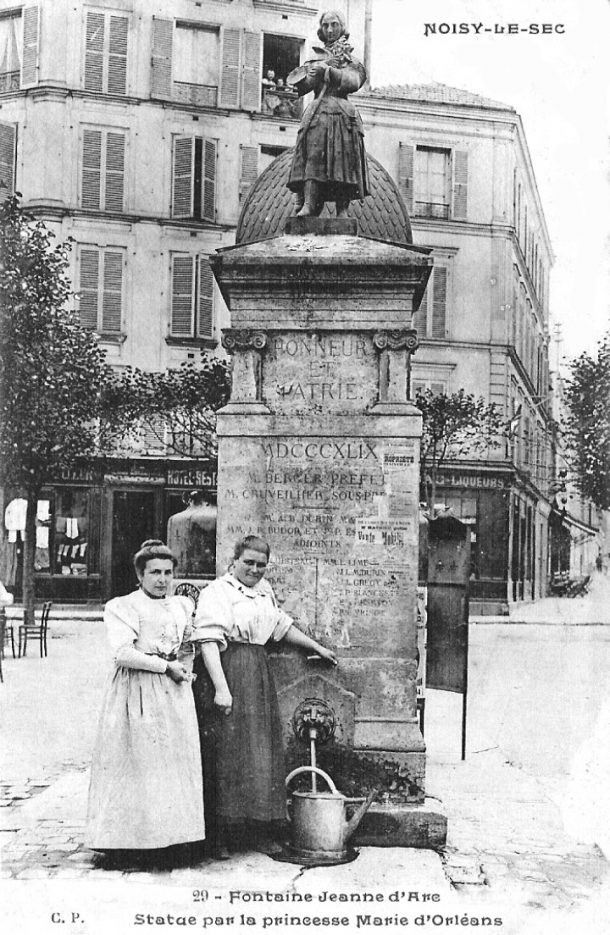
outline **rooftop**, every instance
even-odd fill
[[[514,107],[469,91],[451,87],[437,82],[427,84],[393,85],[371,89],[368,93],[370,97],[378,98],[430,102],[463,106],[505,110],[506,111],[515,112]]]

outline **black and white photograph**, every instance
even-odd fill
[[[287,0],[0,0],[0,924],[6,935],[126,935],[194,931],[225,935],[302,935],[306,931],[442,933],[486,929],[513,935],[605,935],[610,929],[610,177],[607,0],[343,0],[333,5]]]

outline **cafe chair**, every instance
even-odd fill
[[[0,623],[1,633],[0,656],[4,658],[6,643],[10,641],[13,659],[15,657],[15,648],[14,625],[13,623],[7,620],[4,608],[0,608]]]
[[[26,656],[28,638],[30,636],[38,640],[40,645],[40,657],[47,656],[47,639],[48,623],[52,602],[48,601],[43,604],[39,623],[23,623],[19,626],[18,647],[18,657]]]

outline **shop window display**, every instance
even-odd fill
[[[89,495],[86,489],[70,489],[56,492],[53,525],[54,533],[52,574],[86,576],[89,572]]]

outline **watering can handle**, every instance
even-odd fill
[[[286,778],[285,782],[286,787],[294,777],[304,772],[312,772],[324,778],[333,794],[338,794],[336,787],[331,777],[325,772],[318,767],[306,766],[302,766],[291,771]]]

